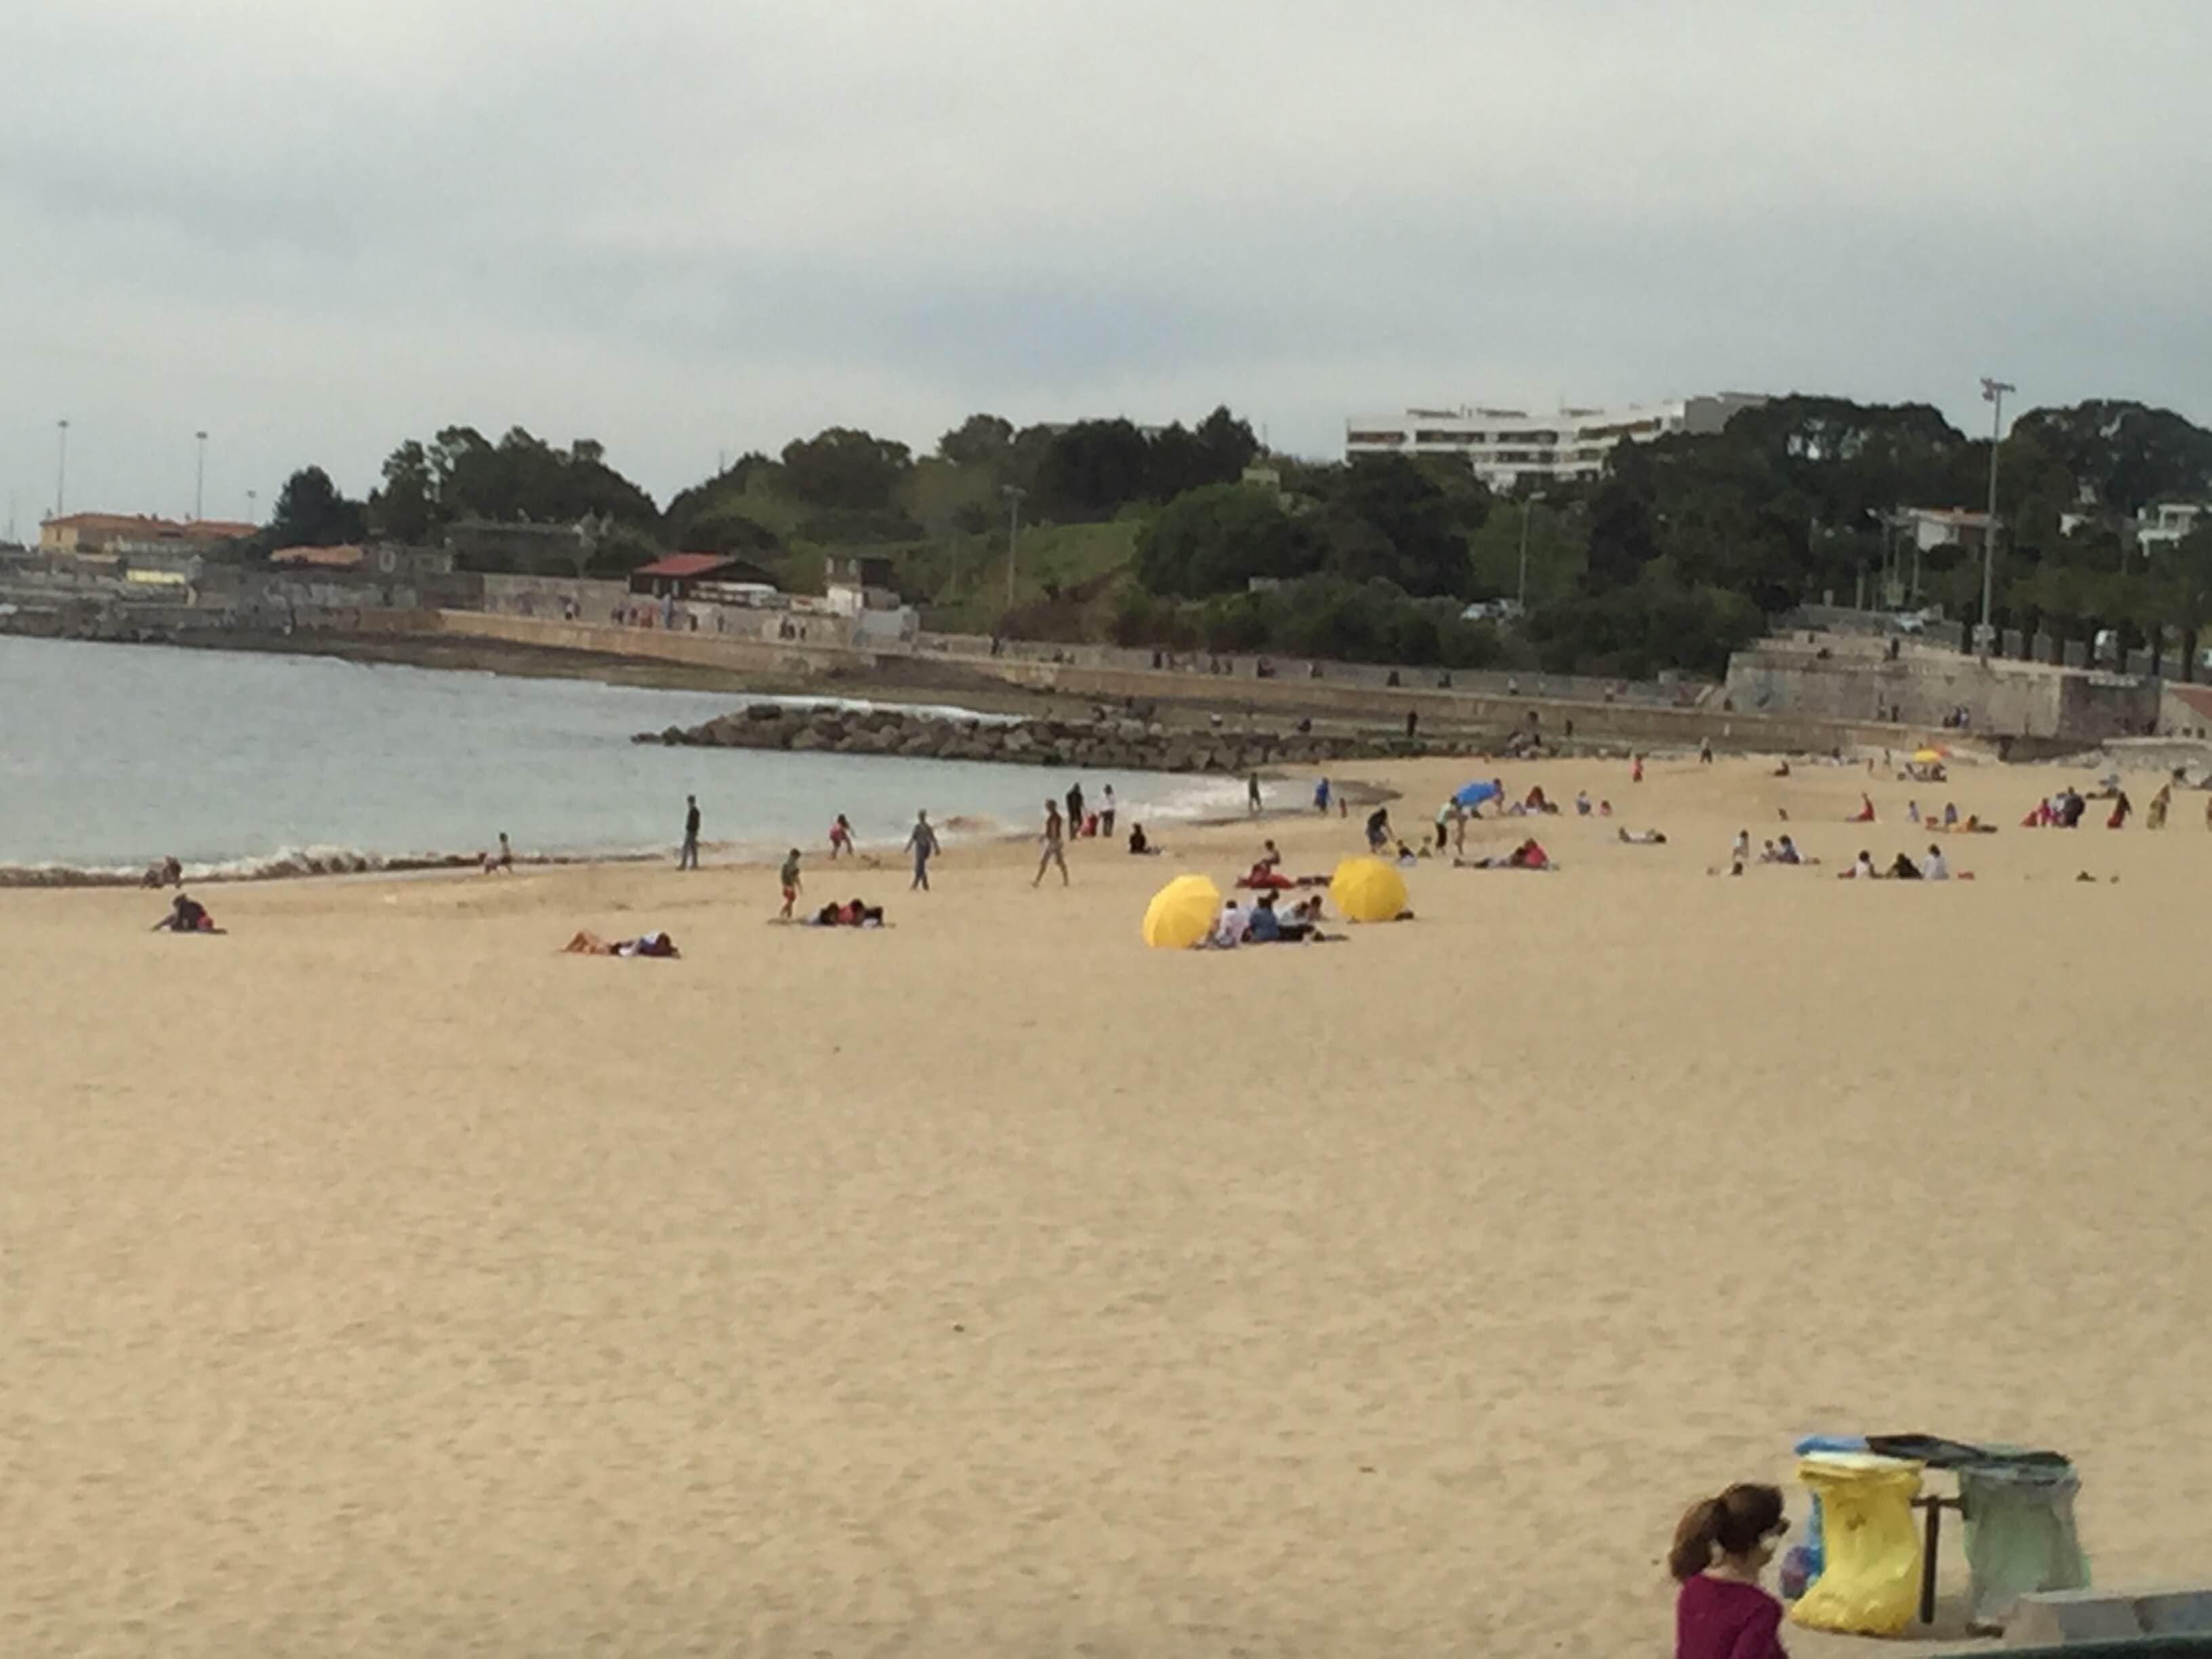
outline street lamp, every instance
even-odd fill
[[[1522,508],[1519,548],[1516,603],[1525,616],[1526,600],[1529,525],[1533,498],[1524,495],[1522,501]]]
[[[66,417],[58,420],[58,464],[55,518],[64,517],[65,508],[65,493],[67,438],[70,422]]]
[[[2017,390],[2013,385],[1985,375],[1981,381],[1983,398],[1993,404],[1991,447],[1989,470],[1981,617],[1978,635],[1982,654],[1990,654],[1995,638],[1991,626],[1994,549],[1996,533],[1998,503],[1998,451],[2002,431],[2002,410],[2004,395]]]
[[[198,522],[204,515],[204,467],[208,433],[204,429],[194,432],[197,451],[195,498],[193,518]]]
[[[248,522],[258,526],[258,491],[249,489],[246,493],[249,510]]]
[[[1001,488],[1010,502],[1009,549],[1006,572],[1006,605],[1009,611],[1012,610],[1015,601],[1015,581],[1020,503],[1026,492],[1019,487],[1006,484]]]

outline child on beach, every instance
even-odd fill
[[[847,816],[842,812],[837,814],[829,831],[830,861],[835,862],[842,852],[858,855],[853,842],[852,831]]]
[[[780,878],[782,891],[782,905],[780,918],[787,921],[792,918],[794,902],[803,890],[800,874],[801,852],[794,848],[790,849],[780,870]]]
[[[1691,1507],[1680,1522],[1668,1559],[1670,1572],[1678,1583],[1675,1659],[1787,1659],[1778,1633],[1783,1606],[1760,1586],[1760,1575],[1786,1530],[1783,1494],[1772,1486],[1738,1484]]]

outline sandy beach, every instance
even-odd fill
[[[1668,758],[1634,787],[1620,762],[1376,763],[1345,775],[1398,787],[1409,833],[1468,775],[1612,799],[1615,817],[1481,823],[1469,848],[1499,852],[1532,827],[1566,867],[1549,876],[1420,867],[1408,876],[1418,919],[1324,947],[1165,954],[1138,942],[1146,897],[1185,868],[1228,882],[1273,834],[1293,871],[1324,872],[1358,842],[1358,816],[1161,831],[1167,857],[1077,843],[1072,886],[1031,891],[1024,848],[952,848],[912,897],[902,866],[830,872],[809,848],[809,896],[885,902],[895,927],[875,934],[776,927],[771,871],[615,867],[205,889],[228,938],[149,936],[165,900],[134,891],[4,892],[6,1055],[0,1647],[17,1654],[1249,1655],[1669,1652],[1671,1593],[1659,1564],[1682,1505],[1734,1479],[1785,1480],[1802,1432],[1913,1429],[2056,1447],[2081,1466],[2082,1535],[2104,1581],[2183,1579],[2212,1556],[2195,1420],[2212,1351],[2203,1211],[2207,1021],[2197,981],[2212,866],[2202,793],[2183,793],[2164,833],[2016,830],[2033,798],[2082,773],[1971,765],[1936,787],[1840,769]],[[1945,847],[1970,884],[1837,883],[1852,853],[1924,852],[1907,797],[2006,826]],[[1787,828],[1826,867],[1711,878],[1739,827],[1758,843]],[[631,963],[557,954],[574,930],[673,932],[684,960]],[[1950,1547],[1942,1638],[1955,1646],[1964,1566]],[[1621,847],[1614,830],[1650,824],[1668,846]],[[1865,1647],[1790,1632],[1799,1654]],[[1867,787],[1883,821],[1844,823]]]

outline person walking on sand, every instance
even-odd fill
[[[1711,765],[1714,763],[1715,756],[1711,738],[1708,735],[1700,739],[1698,759],[1701,764]]]
[[[1675,1659],[1787,1659],[1778,1632],[1784,1610],[1780,1602],[1761,1587],[1760,1576],[1787,1530],[1783,1494],[1772,1486],[1738,1484],[1691,1507],[1679,1524],[1668,1558],[1669,1571],[1679,1585],[1676,1611]]]
[[[1639,784],[1644,781],[1644,762],[1640,753],[1632,754],[1632,783]]]
[[[1070,786],[1066,794],[1066,823],[1067,835],[1080,836],[1085,820],[1084,814],[1085,796],[1079,780]]]
[[[1058,866],[1064,886],[1069,885],[1069,874],[1064,854],[1064,830],[1059,804],[1048,799],[1045,803],[1046,816],[1041,838],[1041,853],[1039,864],[1032,883],[1032,888],[1038,886],[1047,868],[1054,865]]]
[[[930,890],[927,870],[928,860],[937,852],[939,844],[933,830],[927,820],[926,810],[921,810],[905,847],[913,857],[913,877],[909,890]]]
[[[830,861],[835,862],[842,852],[857,856],[857,852],[854,843],[851,828],[847,815],[841,812],[836,815],[829,832]]]
[[[1262,797],[1261,783],[1257,775],[1254,773],[1248,776],[1248,809],[1250,815],[1258,816],[1262,809]]]
[[[1313,797],[1314,805],[1317,814],[1326,817],[1329,808],[1331,790],[1329,781],[1325,776],[1316,780]]]
[[[787,921],[792,920],[794,903],[803,890],[800,871],[801,853],[799,848],[792,848],[780,869],[782,899],[781,919]]]
[[[684,823],[684,839],[679,854],[679,870],[697,870],[699,863],[699,839],[702,815],[695,795],[687,795],[687,810]]]
[[[1109,840],[1114,836],[1117,805],[1113,787],[1110,783],[1103,786],[1099,809],[1099,833],[1102,838]]]

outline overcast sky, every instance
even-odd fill
[[[1225,400],[1287,450],[1336,453],[1346,415],[1423,403],[1644,399],[1727,387],[1931,401],[1977,424],[1980,374],[2016,380],[2022,404],[2136,397],[2212,421],[2210,3],[2206,0],[18,0],[7,6],[0,168],[0,489],[26,532],[54,502],[58,418],[69,418],[68,506],[178,514],[192,507],[194,429],[210,431],[205,514],[235,517],[310,460],[363,492],[393,443],[455,422],[603,441],[613,462],[663,498],[732,454],[840,422],[927,446],[962,416],[1195,417]]]

